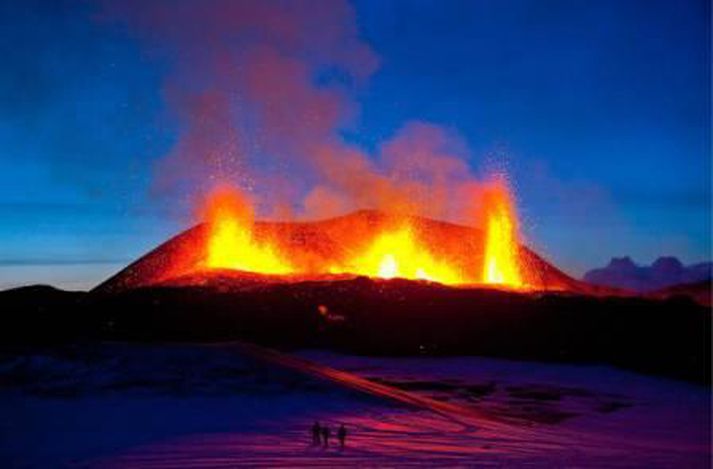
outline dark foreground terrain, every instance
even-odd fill
[[[241,339],[284,349],[321,348],[357,354],[392,356],[421,355],[472,355],[575,363],[598,363],[706,384],[710,383],[711,310],[683,297],[664,300],[619,297],[603,298],[552,293],[539,295],[490,290],[454,288],[403,280],[375,280],[363,278],[288,283],[276,282],[233,282],[214,278],[200,286],[165,286],[138,288],[114,294],[65,292],[42,286],[0,292],[0,307],[3,311],[0,338],[5,348],[105,340],[154,341],[220,341]]]

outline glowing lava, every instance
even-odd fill
[[[273,243],[256,240],[254,234],[254,221],[252,209],[245,199],[236,190],[222,187],[212,193],[207,200],[205,211],[209,226],[209,234],[205,267],[230,269],[271,274],[288,274],[294,271],[289,262],[282,258]]]
[[[472,239],[464,238],[461,243],[472,243],[475,255],[465,256],[457,243],[439,238],[436,231],[421,232],[416,217],[389,216],[388,222],[367,225],[349,226],[330,240],[320,244],[313,235],[291,239],[279,238],[280,234],[275,231],[257,230],[251,204],[235,189],[223,187],[213,192],[203,208],[208,230],[203,259],[198,269],[227,269],[266,274],[307,276],[329,274],[354,274],[387,279],[396,278],[431,281],[449,285],[484,284],[517,289],[526,288],[527,284],[521,270],[516,215],[512,198],[505,180],[499,179],[485,186],[480,215],[485,223],[485,236]],[[333,244],[335,249],[325,249]],[[478,253],[482,253],[482,265]]]
[[[364,252],[354,257],[347,265],[331,268],[332,273],[351,273],[382,278],[400,278],[436,281],[445,284],[462,284],[467,282],[458,271],[447,263],[438,259],[426,246],[415,237],[413,229],[409,226],[404,226],[391,230],[386,230],[378,235]]]
[[[524,288],[519,262],[519,246],[517,232],[517,220],[508,187],[504,180],[498,180],[490,185],[484,195],[484,209],[487,226],[486,231],[483,274],[482,273],[483,283],[506,286],[513,288]]]

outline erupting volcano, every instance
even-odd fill
[[[252,202],[241,192],[231,186],[220,186],[205,199],[200,214],[204,222],[169,241],[99,286],[98,290],[115,291],[133,287],[160,284],[184,285],[203,284],[218,276],[229,277],[236,282],[252,279],[291,282],[295,281],[363,276],[379,279],[397,278],[438,283],[453,286],[480,286],[522,291],[539,290],[565,290],[591,293],[591,286],[576,281],[552,266],[520,243],[514,199],[505,178],[496,178],[484,185],[472,228],[396,212],[360,211],[340,217],[312,222],[264,222],[255,220]]]
[[[366,229],[356,227],[353,234],[344,233],[334,241],[341,244],[342,255],[328,255],[321,258],[311,255],[306,255],[311,246],[305,246],[295,249],[284,244],[273,234],[260,236],[256,233],[252,208],[247,199],[238,190],[222,185],[207,198],[203,212],[207,222],[209,234],[203,246],[196,247],[203,252],[204,259],[189,270],[227,269],[253,273],[308,277],[329,274],[354,274],[380,278],[399,278],[431,281],[449,285],[486,284],[518,289],[527,288],[518,253],[517,222],[510,193],[505,180],[498,180],[489,184],[483,199],[483,211],[486,234],[484,240],[470,240],[484,245],[479,249],[484,253],[481,268],[472,268],[472,262],[449,255],[444,246],[448,240],[438,238],[430,242],[426,240],[413,217],[394,215],[382,226],[373,225]]]

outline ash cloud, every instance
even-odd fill
[[[441,127],[421,122],[408,122],[373,154],[345,142],[339,132],[353,124],[359,115],[358,96],[378,68],[380,58],[359,35],[355,13],[348,1],[281,0],[189,2],[176,0],[154,2],[132,1],[104,5],[102,19],[127,25],[129,32],[140,39],[149,58],[170,64],[164,85],[164,96],[180,128],[173,150],[156,165],[154,189],[158,193],[204,193],[217,184],[230,182],[251,193],[264,212],[288,216],[316,217],[333,215],[357,208],[377,208],[453,218],[465,210],[457,204],[478,185],[463,157],[468,153],[464,143]]]

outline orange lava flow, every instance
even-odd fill
[[[484,207],[486,222],[486,233],[482,281],[486,284],[499,285],[514,288],[525,288],[519,263],[519,245],[517,237],[517,219],[509,191],[504,181],[495,182],[486,191],[484,199]]]

